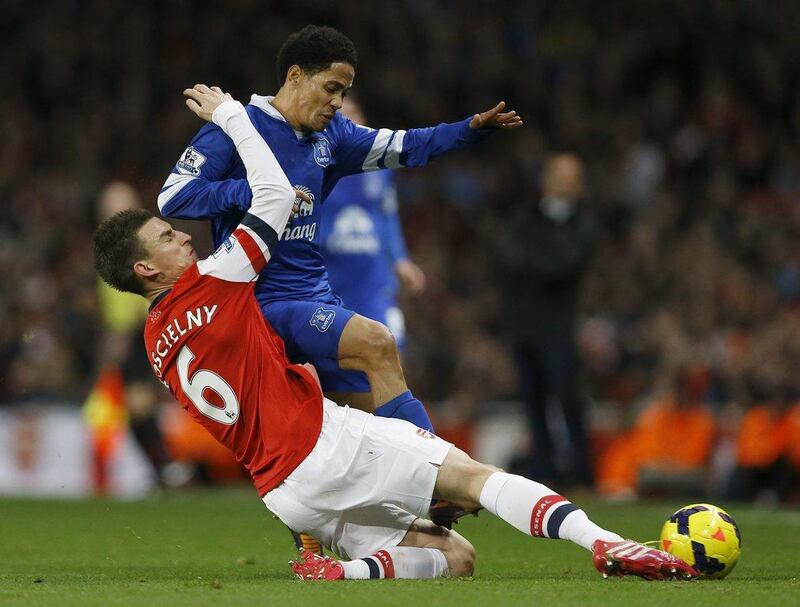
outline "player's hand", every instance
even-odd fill
[[[220,88],[215,86],[209,87],[203,84],[198,84],[193,87],[184,90],[183,94],[187,97],[186,102],[187,107],[202,119],[211,122],[213,113],[216,108],[224,102],[232,99],[231,95],[223,92]]]
[[[395,271],[402,285],[414,295],[419,295],[426,289],[426,278],[423,270],[416,264],[409,260],[399,260],[394,265]]]
[[[510,129],[518,128],[523,126],[523,122],[521,117],[517,115],[516,111],[505,112],[501,111],[506,107],[505,101],[500,101],[495,107],[485,112],[479,114],[475,114],[468,126],[474,129],[483,128]]]
[[[310,204],[312,203],[310,196],[305,192],[296,188],[294,190],[296,197],[293,205],[292,214],[292,218],[296,218],[299,214],[301,201],[304,201]]]

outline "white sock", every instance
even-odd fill
[[[341,561],[345,579],[381,579],[385,578],[408,579],[419,579],[443,577],[448,573],[448,564],[445,556],[439,549],[400,546],[381,550],[368,557],[351,561]]]
[[[598,539],[607,542],[611,542],[624,541],[624,538],[615,533],[611,532],[600,527],[590,520],[584,510],[578,509],[566,516],[563,521],[559,529],[559,538],[569,540],[591,551],[593,543]]]
[[[567,539],[589,550],[594,542],[598,539],[606,541],[622,541],[621,537],[598,526],[589,520],[585,513],[563,497],[542,484],[523,477],[502,472],[496,472],[488,478],[481,492],[480,501],[481,505],[493,514],[501,518],[522,532],[535,537],[545,537],[555,539]]]

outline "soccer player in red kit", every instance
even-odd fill
[[[695,577],[697,572],[675,557],[618,536],[594,524],[581,509],[543,485],[477,462],[442,439],[403,420],[379,417],[325,400],[311,369],[289,363],[281,341],[262,315],[253,293],[254,281],[267,262],[292,210],[296,194],[262,137],[255,130],[242,105],[218,89],[199,85],[185,91],[189,108],[206,120],[213,120],[232,139],[245,167],[253,198],[251,208],[230,238],[212,255],[199,261],[189,237],[144,210],[125,210],[105,221],[95,233],[95,266],[103,279],[117,289],[139,293],[151,302],[144,339],[154,371],[193,418],[230,449],[249,472],[266,506],[294,531],[310,533],[347,560],[341,561],[304,551],[291,567],[300,579],[428,578],[472,574],[475,552],[461,535],[424,519],[434,495],[466,508],[484,507],[527,535],[570,540],[593,552],[594,565],[605,575],[633,574],[650,579]]]

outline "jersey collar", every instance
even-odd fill
[[[250,104],[260,109],[270,116],[289,125],[285,118],[272,104],[274,96],[264,96],[253,94],[251,96]],[[302,132],[292,129],[298,140],[308,136]]]
[[[172,289],[170,289],[161,293],[154,298],[150,304],[148,311],[152,311],[165,297],[171,293]]]

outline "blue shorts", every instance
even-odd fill
[[[315,366],[324,392],[370,392],[371,388],[366,373],[359,371],[340,369],[338,362],[338,348],[341,335],[345,327],[355,312],[334,303],[326,303],[310,301],[274,301],[261,306],[263,314],[279,336],[283,339],[288,357],[292,362],[299,363],[309,362]]]

